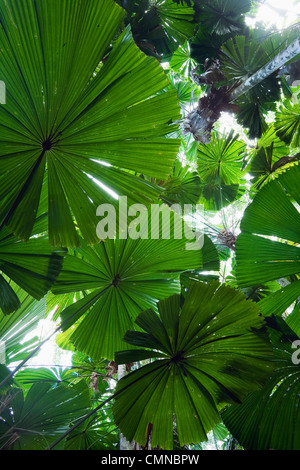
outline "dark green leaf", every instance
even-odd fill
[[[259,388],[265,382],[273,367],[271,363],[272,352],[265,333],[262,328],[263,321],[255,304],[244,299],[244,294],[214,282],[208,284],[196,282],[191,284],[182,309],[179,296],[175,295],[158,303],[159,316],[152,310],[143,311],[137,318],[136,323],[146,333],[132,332],[127,333],[124,340],[137,347],[142,345],[146,348],[144,357],[153,358],[157,353],[157,360],[131,373],[119,381],[116,393],[116,401],[113,408],[116,423],[129,440],[134,440],[144,445],[148,424],[153,423],[152,445],[164,448],[173,448],[173,415],[175,415],[176,426],[181,446],[206,440],[206,433],[214,427],[220,420],[217,408],[219,402],[238,402],[252,390]],[[115,353],[117,363],[139,360],[140,354],[133,351]]]

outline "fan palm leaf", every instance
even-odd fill
[[[218,402],[238,402],[252,389],[258,388],[266,379],[272,369],[270,360],[272,353],[265,334],[262,330],[263,321],[255,304],[245,300],[244,295],[233,289],[223,286],[214,281],[208,284],[196,282],[191,285],[182,307],[179,295],[174,295],[158,303],[159,316],[151,309],[143,312],[136,318],[136,323],[143,331],[128,331],[123,339],[140,350],[116,352],[116,363],[125,363],[153,358],[156,360],[131,373],[119,381],[116,392],[116,399],[113,409],[116,422],[128,440],[133,439],[143,445],[149,423],[153,424],[152,439],[152,447],[158,445],[163,448],[173,448],[173,419],[174,413],[180,445],[200,442],[206,439],[206,435],[219,421]]]
[[[236,254],[237,264],[236,273],[238,282],[241,287],[247,287],[282,278],[300,274],[299,258],[300,254],[299,242],[300,220],[299,208],[300,198],[299,187],[300,169],[299,164],[294,163],[275,180],[268,183],[257,193],[253,201],[246,209],[240,226],[242,233],[238,236],[236,246]],[[300,294],[300,280],[296,281],[263,299],[260,304],[263,313],[269,315],[274,313],[281,314]]]
[[[12,387],[10,391],[14,396],[9,405],[3,412],[0,422],[0,444],[2,448],[10,448],[22,450],[44,450],[59,435],[63,434],[68,428],[71,423],[85,414],[90,406],[90,401],[88,388],[85,383],[82,381],[72,386],[68,387],[64,385],[60,385],[55,388],[46,383],[36,383],[30,388],[25,397],[22,390]]]
[[[7,103],[0,108],[0,121],[2,142],[0,157],[0,226],[7,224],[17,237],[27,240],[30,236],[39,206],[41,189],[47,175],[48,189],[49,236],[50,244],[61,246],[75,246],[79,244],[78,232],[74,224],[73,217],[87,243],[96,243],[96,208],[103,202],[115,203],[114,193],[128,196],[132,201],[148,202],[158,197],[162,190],[135,176],[136,171],[158,178],[166,178],[170,172],[179,147],[179,140],[161,138],[173,130],[172,121],[180,116],[175,90],[154,96],[167,86],[168,80],[156,60],[145,56],[136,46],[128,29],[115,39],[125,13],[113,0],[72,1],[68,0],[39,1],[29,0],[10,0],[0,4],[0,45],[2,52],[0,60],[1,76],[7,88]]]
[[[24,338],[36,328],[39,321],[44,318],[46,309],[46,302],[45,298],[40,301],[36,300],[12,282],[13,289],[19,300],[21,305],[19,309],[9,315],[0,312],[0,340],[5,348],[5,363],[8,364],[22,360],[34,349],[38,342],[38,338],[34,337],[27,342],[24,342]]]
[[[220,186],[225,185],[239,184],[241,178],[243,174],[242,169],[243,161],[246,155],[246,146],[244,142],[238,140],[238,136],[233,134],[233,131],[226,136],[221,137],[216,134],[213,135],[210,143],[206,145],[202,144],[199,144],[198,149],[198,157],[197,161],[198,167],[198,173],[202,182],[205,183],[218,183]]]
[[[252,3],[248,0],[236,1],[238,0],[213,0],[211,1],[203,1],[198,7],[198,2],[196,2],[196,9],[199,10],[199,18],[202,24],[212,32],[218,35],[224,36],[228,34],[236,34],[241,32],[245,27],[244,19],[243,15],[249,11]]]
[[[172,0],[141,0],[137,2],[134,0],[129,0],[125,2],[118,1],[126,9],[127,15],[125,19],[125,24],[130,23],[134,38],[138,46],[147,54],[152,55],[161,60],[176,50],[178,46],[188,39],[193,35],[195,25],[194,20],[194,9],[189,5],[184,4],[180,5]]]
[[[280,107],[277,113],[276,113],[274,126],[275,126],[277,136],[285,142],[293,147],[300,147],[300,103],[291,103],[290,101],[286,100]]]
[[[77,321],[76,329],[70,331],[70,339],[77,349],[85,352],[95,358],[105,357],[113,360],[114,352],[122,347],[122,338],[128,329],[132,329],[134,320],[141,311],[151,307],[155,308],[157,300],[167,297],[175,292],[180,293],[180,284],[179,277],[181,273],[189,269],[200,269],[202,265],[202,252],[200,248],[195,251],[186,249],[186,239],[135,239],[109,239],[92,247],[81,248],[76,251],[80,256],[66,256],[63,269],[52,290],[53,294],[64,294],[70,292],[85,291],[86,295],[75,303],[69,306],[60,314],[63,322],[63,330],[67,330]]]
[[[240,444],[248,450],[299,450],[300,445],[298,428],[300,424],[299,403],[299,377],[300,371],[299,364],[291,362],[294,351],[292,345],[294,341],[300,342],[297,336],[287,325],[282,318],[270,318],[268,320],[268,328],[274,349],[277,365],[275,371],[262,389],[248,395],[241,405],[231,405],[221,414],[225,424]]]
[[[15,291],[11,285],[11,281],[13,281],[37,300],[41,299],[49,290],[56,279],[62,267],[65,251],[51,248],[49,245],[48,239],[44,236],[34,236],[26,243],[20,242],[18,238],[9,232],[6,226],[0,232],[0,308],[4,314],[8,314],[18,309],[22,305]]]

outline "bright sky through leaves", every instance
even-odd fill
[[[257,13],[255,17],[247,17],[246,20],[247,24],[252,27],[257,23],[260,22],[264,23],[267,27],[275,26],[279,29],[285,28],[292,24],[299,19],[300,15],[300,4],[299,0],[285,0],[284,2],[281,0],[267,0],[259,7]]]

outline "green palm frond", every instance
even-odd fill
[[[274,126],[275,126],[277,136],[285,142],[293,147],[300,147],[300,103],[292,103],[287,99],[280,107],[277,113],[276,113]]]
[[[262,329],[263,321],[257,306],[253,302],[246,301],[243,294],[228,287],[220,286],[218,282],[204,283],[194,282],[190,287],[183,306],[178,295],[174,295],[158,303],[159,316],[151,309],[143,312],[136,318],[136,324],[144,331],[128,331],[123,340],[139,349],[132,351],[123,351],[116,353],[116,363],[125,363],[150,359],[156,359],[120,380],[116,392],[116,399],[113,409],[116,422],[128,440],[135,440],[143,445],[149,423],[153,424],[152,439],[152,447],[173,448],[173,424],[174,414],[180,445],[201,442],[206,439],[206,434],[219,422],[218,403],[238,402],[252,390],[259,388],[268,377],[272,368],[271,362],[272,352],[266,336]]]
[[[29,340],[25,342],[24,338],[34,331],[37,328],[38,322],[44,318],[46,309],[46,300],[45,298],[40,301],[36,300],[19,287],[13,283],[11,283],[13,290],[20,302],[20,307],[14,312],[9,315],[0,312],[0,340],[5,349],[5,363],[9,365],[11,363],[23,360],[37,345],[38,341],[38,337],[33,337]]]
[[[243,83],[256,72],[269,62],[271,58],[263,44],[261,44],[257,41],[246,36],[238,36],[228,40],[222,47],[222,61],[223,65],[222,69],[226,77],[230,84],[239,83]],[[249,138],[261,137],[262,133],[268,128],[265,119],[265,113],[271,110],[275,110],[275,102],[280,99],[280,87],[275,73],[267,77],[235,101],[239,108],[237,115],[237,121],[249,130]]]
[[[200,269],[202,265],[202,250],[186,250],[186,239],[167,239],[135,240],[130,238],[125,240],[108,240],[95,246],[77,249],[81,257],[71,256],[66,257],[63,270],[52,290],[54,294],[64,294],[68,292],[86,291],[86,295],[80,300],[66,308],[61,314],[65,330],[69,328],[77,321],[76,328],[71,327],[69,338],[76,348],[85,352],[94,358],[105,357],[113,360],[114,352],[122,347],[122,338],[127,330],[133,328],[133,321],[140,312],[148,308],[155,308],[157,300],[164,298],[174,293],[179,293],[181,289],[179,279],[180,274],[189,269]]]
[[[221,415],[228,429],[245,449],[250,450],[298,450],[300,445],[298,428],[300,424],[299,403],[299,379],[300,375],[299,358],[299,352],[293,348],[293,343],[300,344],[297,335],[287,325],[282,318],[268,318],[268,329],[273,346],[277,365],[275,371],[262,389],[247,396],[241,405],[230,405]],[[296,362],[292,362],[294,353]]]
[[[300,254],[299,242],[300,224],[300,216],[299,211],[300,195],[299,188],[300,168],[298,163],[294,163],[275,180],[268,183],[258,192],[253,201],[246,209],[241,224],[242,233],[238,236],[236,245],[237,267],[236,271],[238,283],[242,287],[247,287],[290,276],[299,274],[300,270],[299,258]],[[281,314],[300,294],[299,286],[300,280],[296,281],[274,293],[260,302],[263,313],[269,315],[273,313]]]
[[[0,226],[7,224],[17,237],[27,240],[30,236],[39,206],[41,190],[47,175],[48,187],[49,238],[51,244],[61,246],[76,246],[79,242],[78,232],[74,224],[74,219],[87,243],[96,243],[96,208],[103,202],[116,203],[115,194],[128,196],[131,201],[149,203],[159,196],[161,189],[135,176],[135,171],[158,178],[166,178],[170,172],[180,144],[179,140],[162,138],[176,128],[171,123],[179,118],[179,109],[175,90],[156,95],[167,86],[168,81],[158,62],[153,58],[147,57],[136,47],[128,28],[115,41],[115,36],[124,16],[124,10],[111,0],[79,0],[73,3],[66,0],[42,0],[37,3],[33,0],[10,0],[0,5],[1,26],[0,31],[0,45],[2,52],[0,60],[1,78],[6,83],[7,95],[6,105],[0,107],[0,124],[2,140],[0,159]]]
[[[198,165],[198,173],[203,184],[204,183],[216,183],[220,185],[228,185],[239,184],[240,180],[243,175],[242,169],[245,156],[246,146],[244,142],[238,139],[238,135],[234,135],[233,131],[226,136],[220,136],[214,133],[209,144],[199,144],[198,149],[198,157],[197,161]]]
[[[0,445],[2,449],[27,450],[45,450],[49,444],[66,431],[71,423],[82,416],[87,412],[90,405],[88,386],[82,381],[71,386],[60,385],[51,389],[51,385],[46,383],[37,383],[33,385],[27,393],[25,398],[23,391],[15,387],[11,388],[9,393],[13,398],[2,413],[2,418],[0,421]]]
[[[242,32],[245,27],[244,19],[243,15],[249,11],[252,3],[248,0],[212,0],[208,1],[200,2],[200,6],[198,6],[198,1],[195,2],[196,8],[199,12],[199,21],[206,26],[209,30],[218,35],[235,34]]]
[[[173,0],[142,0],[138,2],[134,0],[129,0],[125,3],[118,0],[126,10],[127,15],[125,19],[125,24],[130,24],[134,39],[142,51],[149,55],[152,55],[160,60],[166,58],[175,51],[179,45],[183,43],[188,39],[193,36],[195,26],[194,15],[194,10],[191,5],[175,3]]]
[[[41,299],[50,289],[57,277],[62,267],[64,256],[67,250],[61,249],[54,249],[49,246],[48,239],[44,236],[34,236],[26,243],[21,242],[18,238],[10,233],[6,227],[0,230],[0,308],[4,314],[9,314],[21,307],[21,304],[15,291],[11,286],[11,281],[13,281],[37,300]],[[35,229],[40,225],[37,222]]]

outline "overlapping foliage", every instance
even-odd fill
[[[292,95],[284,69],[264,77],[258,84],[232,102],[231,92],[284,50],[298,35],[296,27],[268,34],[260,28],[247,27],[244,16],[255,9],[255,2],[231,0],[128,0],[0,0],[0,72],[6,87],[6,103],[0,107],[0,449],[39,449],[97,450],[118,448],[119,432],[147,449],[150,445],[169,449],[198,445],[217,424],[214,435],[232,436],[246,449],[299,449],[298,388],[298,364],[292,363],[292,343],[300,337],[299,242],[300,225],[299,164],[299,105]],[[171,223],[171,236],[163,238],[160,230],[156,239],[121,238],[98,240],[96,208],[103,203],[112,204],[118,215],[120,196],[126,196],[128,204],[139,203],[149,209],[151,204],[171,212],[172,205],[203,204],[207,215],[216,217],[216,227],[193,214],[192,227],[206,232],[197,250],[186,250],[186,238],[177,239],[173,232],[175,218]],[[210,142],[200,143],[184,131],[183,120],[199,99],[203,110],[213,95],[218,118],[224,110],[233,112],[242,130],[223,133],[220,125],[210,126]],[[72,366],[35,367],[25,362],[38,351],[41,343],[35,332],[39,321],[52,311],[56,322],[57,344],[72,352]],[[246,206],[237,240],[226,221],[226,211],[237,203]],[[128,374],[116,384],[119,363],[126,365]],[[230,276],[222,275],[219,264],[231,261]]]

